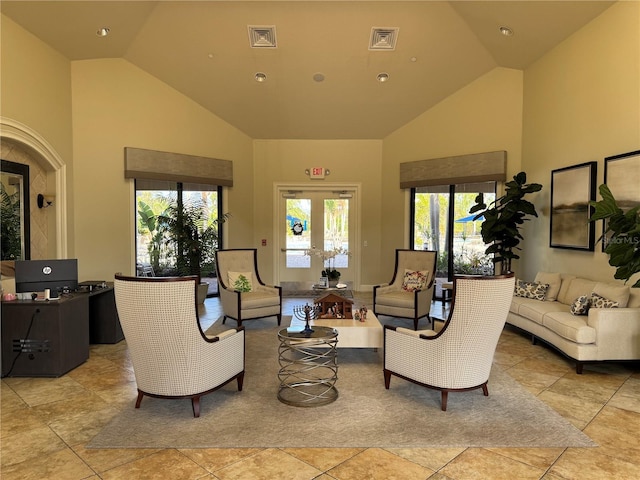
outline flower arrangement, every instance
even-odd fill
[[[336,255],[349,255],[349,252],[343,248],[337,247],[330,250],[323,250],[313,247],[305,251],[305,255],[314,256],[321,258],[325,267],[322,271],[321,275],[328,278],[331,281],[336,281],[340,279],[341,273],[336,269],[334,264]]]

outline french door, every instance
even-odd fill
[[[282,190],[278,191],[279,201],[278,212],[279,256],[278,270],[280,283],[291,282],[318,283],[323,271],[327,269],[340,271],[339,282],[354,282],[356,269],[356,213],[355,190],[305,190]]]

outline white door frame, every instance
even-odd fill
[[[361,243],[361,183],[327,183],[323,182],[315,185],[311,184],[289,183],[274,183],[273,202],[274,209],[273,214],[273,231],[275,234],[273,245],[273,267],[275,284],[279,285],[281,276],[279,259],[281,254],[280,247],[282,239],[283,231],[279,216],[280,199],[282,198],[282,194],[291,191],[306,191],[319,192],[323,191],[344,192],[353,193],[353,198],[355,210],[354,241],[354,246],[349,248],[352,254],[350,258],[353,263],[354,270],[353,287],[354,291],[359,291],[360,287]]]

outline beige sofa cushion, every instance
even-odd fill
[[[629,300],[627,306],[629,308],[636,308],[640,307],[640,288],[630,288],[630,293]]]
[[[572,303],[579,297],[583,295],[590,297],[597,283],[596,281],[589,280],[581,278],[573,278],[564,292],[564,296],[559,296],[558,301],[568,305]]]
[[[556,302],[548,302],[530,299],[523,299],[527,302],[522,302],[518,310],[518,314],[541,325],[543,324],[543,319],[545,315],[551,312],[569,312],[569,306]]]
[[[606,283],[598,282],[595,286],[593,293],[612,301],[617,302],[619,308],[625,308],[628,304],[630,293],[630,288],[626,285]]]
[[[596,339],[596,329],[588,325],[586,316],[576,316],[566,312],[551,312],[544,316],[543,325],[562,337],[568,340],[581,344],[588,344],[595,343]]]
[[[545,301],[555,301],[559,293],[562,281],[560,273],[538,272],[533,282],[544,284],[548,284],[549,286],[545,296]]]

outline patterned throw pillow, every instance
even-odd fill
[[[429,271],[413,271],[406,269],[404,275],[403,280],[402,289],[406,291],[411,292],[425,288],[427,284],[428,276]]]
[[[229,271],[228,276],[229,286],[235,290],[242,292],[248,292],[252,291],[252,272],[237,272]]]
[[[590,302],[590,306],[593,308],[618,308],[619,304],[618,302],[610,300],[597,294],[593,293],[592,292]]]
[[[570,310],[573,315],[587,315],[590,307],[590,300],[586,295],[582,295],[577,298],[571,305]]]
[[[515,285],[514,294],[515,296],[534,299],[544,301],[546,293],[549,287],[549,284],[538,283],[534,283],[526,282],[521,280],[517,280]]]

